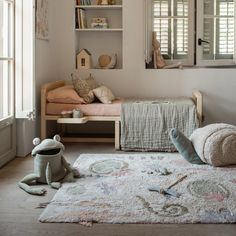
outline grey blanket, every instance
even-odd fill
[[[194,130],[199,127],[199,123],[197,117],[196,107],[192,99],[189,98],[163,99],[151,100],[129,100],[122,104],[121,121],[121,150],[150,151],[176,151],[169,137],[169,132],[171,128],[177,128],[188,137],[189,137]]]

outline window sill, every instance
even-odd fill
[[[227,65],[221,66],[198,66],[194,65],[196,66],[183,66],[183,68],[165,68],[161,69],[147,68],[144,69],[148,70],[164,70],[162,71],[171,70],[178,70],[193,69],[236,69],[236,65],[232,65],[226,66]]]

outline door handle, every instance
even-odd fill
[[[211,43],[207,41],[200,38],[198,40],[198,45],[201,46],[203,42],[204,43],[209,44]]]

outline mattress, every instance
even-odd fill
[[[63,111],[71,111],[76,108],[78,108],[83,112],[84,116],[120,116],[121,112],[121,105],[123,101],[121,99],[117,99],[112,102],[112,104],[95,103],[87,104],[71,104],[51,103],[47,103],[46,107],[46,111],[47,115],[61,115],[62,110]]]

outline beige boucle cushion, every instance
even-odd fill
[[[105,104],[109,104],[113,102],[112,101],[116,98],[115,97],[110,89],[105,86],[101,86],[95,89],[93,89],[93,92],[96,97],[103,103]]]
[[[47,97],[47,101],[52,103],[56,103],[73,104],[80,104],[85,103],[84,99],[79,96],[72,85],[66,85],[52,90],[48,92]]]
[[[100,87],[99,86],[93,77],[90,75],[88,78],[82,79],[79,78],[78,75],[74,74],[72,75],[72,79],[75,91],[76,91],[81,98],[83,98],[86,103],[92,103],[95,99],[94,95],[92,90],[98,87]]]
[[[211,124],[199,129],[195,130],[190,137],[190,139],[194,147],[196,152],[203,162],[207,163],[213,166],[219,166],[236,165],[236,126],[231,125],[227,124],[223,124]]]

